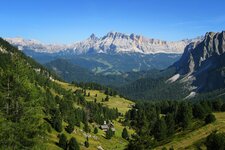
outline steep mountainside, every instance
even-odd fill
[[[224,73],[225,69],[225,33],[224,31],[220,33],[216,33],[210,32],[206,34],[203,41],[194,42],[189,44],[186,48],[180,60],[175,63],[168,69],[164,70],[166,72],[171,69],[175,71],[169,76],[160,79],[154,80],[150,78],[145,78],[140,81],[139,80],[131,84],[121,88],[120,91],[128,97],[132,99],[143,99],[147,100],[162,99],[172,99],[176,98],[181,99],[187,98],[186,99],[194,98],[198,93],[198,96],[211,99],[213,95],[219,97],[223,96],[225,85],[225,77]],[[163,96],[159,94],[163,92]],[[206,94],[207,92],[211,92],[210,94]]]
[[[214,90],[224,88],[225,86],[225,82],[224,84],[225,78],[224,72],[225,64],[225,33],[224,31],[220,33],[214,33],[212,32],[206,33],[204,40],[200,42],[193,43],[187,46],[183,55],[179,61],[174,64],[176,68],[178,74],[182,76],[179,79],[185,83],[188,83],[192,85],[192,91],[197,92],[206,92]]]
[[[25,56],[24,54],[13,47],[7,42],[0,38],[0,94],[0,137],[1,141],[0,145],[0,149],[30,149],[42,144],[46,137],[46,132],[49,125],[44,119],[46,115],[44,111],[48,110],[47,106],[48,98],[51,94],[47,89],[53,86],[51,81],[53,76],[44,68],[31,59]]]
[[[158,70],[154,69],[147,71],[132,72],[128,72],[117,74],[106,74],[108,75],[98,74],[94,73],[83,67],[78,66],[74,64],[69,60],[65,59],[57,59],[55,60],[50,62],[44,65],[48,68],[48,69],[53,71],[54,72],[63,79],[68,82],[73,82],[71,81],[78,82],[85,82],[85,83],[89,82],[93,82],[98,83],[102,85],[112,86],[113,87],[117,87],[131,83],[137,80],[142,78],[151,76],[153,78],[157,78],[163,74]]]
[[[64,146],[74,147],[75,145],[81,149],[86,149],[84,143],[89,143],[89,149],[95,149],[98,147],[105,149],[124,149],[128,143],[128,141],[122,138],[122,132],[124,127],[121,122],[118,122],[118,117],[123,120],[125,118],[120,114],[124,114],[130,109],[133,102],[120,97],[114,93],[114,95],[106,95],[104,90],[109,90],[109,88],[102,89],[102,91],[92,90],[91,87],[86,89],[85,90],[76,86],[58,81],[50,72],[4,40],[0,38],[0,112],[0,149],[45,149],[58,150],[63,148],[66,149]],[[109,120],[113,121],[116,130],[115,134],[110,136],[110,141],[104,131],[98,129],[98,126]],[[133,129],[128,129],[129,134],[134,133]],[[107,97],[107,101],[103,100]],[[64,139],[62,142],[62,136]]]

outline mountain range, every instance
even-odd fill
[[[169,42],[146,38],[141,36],[132,34],[130,35],[114,32],[110,32],[105,36],[99,38],[92,34],[87,40],[69,45],[45,45],[33,40],[11,39],[7,39],[8,41],[22,50],[28,55],[34,58],[39,62],[43,61],[46,67],[55,72],[66,81],[87,82],[95,82],[106,85],[115,87],[119,90],[121,94],[131,99],[185,99],[192,98],[199,94],[224,89],[225,65],[224,57],[225,47],[225,31],[220,33],[208,32],[205,36],[190,40],[183,40],[176,42]],[[166,93],[160,96],[159,92]],[[181,54],[183,47],[184,51],[182,55]],[[164,70],[158,71],[152,69]]]
[[[36,40],[26,40],[22,38],[6,38],[7,41],[12,44],[19,47],[20,50],[24,50],[28,49],[32,50],[36,52],[53,53],[60,53],[63,55],[72,55],[92,53],[135,53],[149,54],[164,53],[171,53],[182,54],[185,46],[192,42],[201,40],[203,37],[198,37],[194,39],[187,39],[174,42],[165,41],[151,38],[147,38],[143,36],[139,35],[131,34],[130,35],[117,32],[108,32],[105,36],[101,37],[96,37],[94,33],[87,39],[83,41],[74,43],[67,45],[44,44]]]
[[[64,74],[67,72],[76,72],[76,70],[72,69],[78,66],[82,68],[88,72],[95,74],[110,75],[121,75],[127,72],[135,72],[154,69],[164,69],[166,68],[178,60],[183,52],[185,46],[192,42],[197,41],[201,41],[203,37],[199,37],[194,39],[188,39],[175,42],[171,42],[148,38],[144,37],[140,35],[131,34],[129,35],[117,32],[108,32],[105,36],[101,37],[96,37],[93,33],[89,38],[85,40],[80,42],[76,42],[72,44],[66,45],[44,44],[35,40],[27,40],[20,38],[6,38],[7,41],[21,50],[27,55],[31,57],[40,63],[45,64],[48,68],[52,70],[56,70],[61,73],[60,75],[62,78],[69,75]],[[72,70],[67,70],[61,67],[59,62],[63,59],[63,60],[67,61],[70,65]],[[77,76],[73,76],[68,80],[68,78],[63,78],[69,82],[72,80],[79,81]]]
[[[201,41],[194,42],[187,45],[182,56],[179,60],[169,67],[163,71],[165,76],[154,79],[151,77],[143,78],[133,82],[120,88],[121,93],[127,97],[131,99],[143,99],[148,100],[161,99],[190,99],[200,95],[206,99],[224,96],[225,80],[225,32],[223,31],[220,33],[209,32],[203,37],[205,38]],[[212,93],[204,97],[204,94],[211,92]],[[160,93],[165,93],[162,95],[158,94]]]

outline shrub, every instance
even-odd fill
[[[214,122],[216,119],[214,115],[212,114],[208,114],[205,119],[205,123],[208,124]]]
[[[224,133],[216,133],[216,131],[215,131],[209,135],[206,139],[205,146],[206,144],[207,150],[224,150],[225,148],[225,137]]]

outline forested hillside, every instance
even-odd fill
[[[224,141],[224,136],[223,132],[225,132],[224,119],[225,103],[220,100],[215,100],[213,101],[197,101],[193,102],[187,101],[166,101],[144,102],[137,103],[126,115],[126,119],[124,123],[129,126],[135,129],[136,133],[132,137],[126,150],[135,150],[158,149],[205,149],[212,150],[216,147],[216,149],[223,149],[225,145]],[[219,134],[214,134],[218,131]]]
[[[116,87],[120,87],[128,84],[140,79],[149,77],[154,79],[167,76],[173,72],[171,68],[171,70],[166,72],[162,71],[156,69],[146,70],[136,72],[130,71],[132,72],[119,72],[119,74],[109,74],[105,75],[101,74],[102,73],[97,74],[91,71],[86,68],[73,64],[70,60],[64,59],[57,59],[55,60],[45,64],[46,67],[50,70],[54,72],[63,79],[68,82],[86,83],[93,82],[103,85],[107,86]]]
[[[2,39],[0,39],[0,79],[0,113],[1,117],[0,126],[0,137],[1,141],[0,145],[1,149],[25,149],[33,147],[38,144],[42,143],[45,138],[47,129],[49,128],[49,124],[42,119],[47,115],[44,112],[48,109],[43,106],[48,102],[48,98],[52,94],[48,91],[50,87],[54,86],[50,81],[51,74],[42,67],[27,57],[22,53]]]
[[[132,103],[115,95],[111,95],[107,89],[93,93],[87,88],[88,94],[84,88],[79,88],[73,85],[69,86],[64,86],[65,84],[54,79],[58,78],[44,68],[26,56],[8,43],[2,39],[0,39],[0,96],[0,149],[57,149],[61,148],[70,150],[88,147],[92,149],[103,146],[108,149],[111,147],[109,143],[113,142],[115,146],[123,150],[128,141],[122,138],[122,131],[124,127],[122,125],[117,119],[123,119],[123,115],[129,108]],[[108,131],[104,132],[99,129],[99,125],[102,125],[105,121],[109,122],[113,121],[117,132]],[[109,103],[116,103],[121,106],[119,110],[114,107]]]

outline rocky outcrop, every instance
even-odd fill
[[[207,32],[205,36],[203,41],[201,42],[195,42],[190,44],[186,47],[184,52],[180,60],[173,65],[174,66],[176,67],[177,73],[178,73],[184,76],[183,77],[182,81],[186,81],[190,82],[191,80],[191,85],[195,87],[195,91],[198,92],[204,92],[211,91],[216,89],[225,88],[225,77],[224,73],[225,69],[225,31],[224,31],[220,33]]]
[[[175,42],[161,41],[163,40],[154,39],[150,39],[139,35],[131,34],[129,35],[117,32],[109,32],[109,33],[101,38],[94,39],[90,38],[84,41],[76,43],[72,45],[68,49],[69,52],[78,53],[86,53],[90,52],[101,53],[140,53],[145,54],[166,53],[183,53],[185,46],[191,42],[201,40],[201,38],[198,38],[190,40],[183,40]],[[89,44],[92,43],[91,45]],[[72,49],[73,51],[70,50]]]

